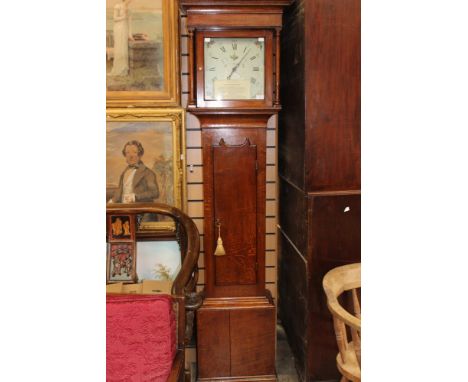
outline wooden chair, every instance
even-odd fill
[[[339,350],[336,360],[338,369],[342,375],[340,382],[345,382],[349,381],[356,382],[361,382],[361,317],[360,304],[357,289],[361,288],[361,263],[356,263],[335,268],[329,271],[325,276],[323,280],[323,285],[327,299],[327,305],[333,317],[334,326],[336,338]],[[343,295],[340,299],[345,306],[350,306],[353,314],[344,309],[338,298]],[[348,334],[350,331],[352,341],[348,342]]]
[[[168,382],[179,382],[184,381],[185,347],[190,341],[192,334],[194,313],[202,305],[202,295],[195,292],[198,278],[198,262],[200,243],[198,230],[193,221],[185,213],[174,207],[159,203],[135,203],[133,204],[108,204],[106,213],[109,215],[129,215],[158,214],[171,217],[175,222],[175,238],[178,242],[181,250],[181,257],[182,263],[180,271],[173,282],[171,294],[174,305],[177,321],[177,349]],[[141,234],[142,238],[146,240],[157,238],[161,234],[146,232]]]

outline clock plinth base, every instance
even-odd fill
[[[264,296],[252,297],[222,298],[207,298],[197,313],[197,335],[198,381],[218,381],[222,380],[235,381],[276,381],[275,364],[276,342],[276,308],[272,301],[271,296],[267,292]]]

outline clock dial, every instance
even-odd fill
[[[204,38],[204,56],[205,100],[234,100],[251,99],[263,100],[265,87],[264,75],[265,71],[265,43],[263,37],[253,38]]]

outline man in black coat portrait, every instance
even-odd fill
[[[122,153],[126,160],[128,166],[124,170],[121,175],[119,181],[119,185],[113,196],[108,203],[123,203],[146,202],[152,202],[159,197],[159,190],[155,172],[148,168],[141,160],[144,153],[144,149],[141,143],[136,140],[131,140],[124,145]]]

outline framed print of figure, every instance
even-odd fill
[[[107,269],[107,283],[119,282],[130,283],[136,281],[136,254],[134,248],[134,242],[130,243],[112,243],[108,244]]]
[[[138,110],[124,109],[108,109],[106,129],[107,136],[106,145],[106,199],[108,203],[147,203],[156,202],[172,205],[185,211],[185,126],[183,109],[142,109]],[[171,230],[175,228],[173,221],[168,218],[161,216],[157,219],[152,219],[151,225],[147,218],[137,222],[138,230],[145,227],[157,230]]]
[[[174,0],[106,0],[106,73],[107,107],[146,106],[175,106],[180,104],[179,84],[178,19],[178,9]]]

